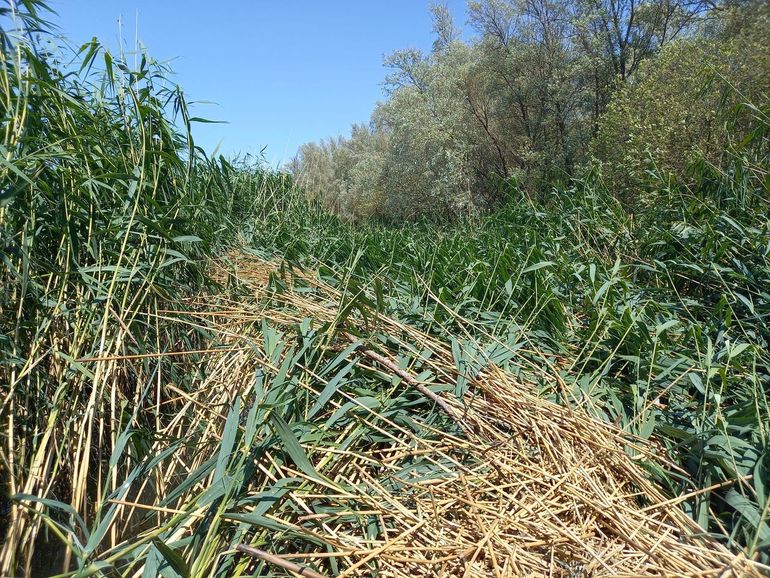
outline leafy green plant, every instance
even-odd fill
[[[497,367],[550,400],[587,412],[655,445],[670,465],[638,457],[630,440],[628,450],[687,513],[717,539],[767,564],[770,541],[768,478],[770,259],[768,112],[760,105],[744,105],[737,113],[752,130],[723,144],[718,162],[698,154],[680,180],[663,171],[643,172],[645,201],[630,213],[597,166],[565,185],[529,195],[508,180],[497,183],[507,203],[492,215],[469,214],[450,223],[425,220],[403,225],[347,221],[328,211],[324,200],[295,187],[291,177],[244,162],[208,159],[193,143],[192,118],[180,90],[168,83],[166,69],[145,55],[135,69],[94,42],[82,46],[79,71],[66,70],[36,37],[44,27],[44,3],[29,0],[1,10],[19,29],[2,32],[0,123],[3,139],[0,161],[0,421],[0,505],[9,512],[1,566],[10,571],[87,575],[258,575],[265,567],[231,554],[244,541],[288,552],[342,548],[318,520],[334,519],[365,541],[394,530],[375,516],[334,502],[341,495],[366,503],[395,491],[411,500],[420,483],[470,466],[441,445],[450,439],[464,445],[461,421],[435,403],[437,394],[472,399],[474,382]],[[238,255],[250,255],[271,266],[245,274]],[[361,480],[362,464],[378,473],[394,470],[409,476]],[[387,366],[361,351],[363,345],[388,352]],[[332,573],[342,566],[331,554],[322,564]],[[422,388],[407,388],[405,374]]]

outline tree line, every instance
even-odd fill
[[[740,105],[766,108],[770,66],[765,36],[770,20],[767,1],[670,0],[477,0],[468,2],[466,17],[472,35],[466,39],[445,4],[432,6],[434,40],[431,51],[398,50],[386,58],[385,100],[377,105],[368,123],[353,125],[350,135],[302,145],[289,167],[305,191],[335,212],[354,218],[404,219],[450,216],[491,209],[504,203],[512,190],[539,196],[590,168],[600,170],[611,189],[626,200],[637,198],[651,172],[686,179],[688,168],[697,160],[717,165],[728,143],[751,129],[751,116],[739,113]]]

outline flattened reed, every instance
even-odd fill
[[[162,439],[185,439],[184,447],[160,460],[131,503],[120,502],[122,520],[128,520],[144,509],[151,513],[135,541],[156,549],[149,537],[162,535],[193,574],[227,568],[234,575],[249,575],[266,562],[236,555],[237,544],[249,544],[325,575],[346,576],[759,576],[759,570],[742,556],[737,556],[709,538],[650,482],[641,461],[660,461],[649,444],[577,411],[544,400],[526,383],[490,364],[472,382],[461,400],[454,395],[456,372],[449,344],[381,315],[375,331],[367,332],[362,321],[353,344],[334,322],[339,318],[341,293],[308,273],[292,279],[261,259],[239,255],[228,269],[242,291],[239,300],[206,299],[192,304],[198,319],[210,319],[224,349],[204,354],[205,377],[198,386],[164,402],[175,409],[151,453],[162,457],[166,451]],[[416,390],[420,383],[441,397],[469,426],[470,433],[446,417],[445,411]],[[388,386],[378,399],[364,383],[376,379]],[[305,355],[311,346],[322,352],[319,358]],[[138,561],[123,568],[121,573],[142,568]],[[118,543],[104,557],[121,551]],[[168,321],[175,313],[159,312]]]

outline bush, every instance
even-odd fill
[[[764,34],[770,24],[770,9],[759,8],[755,19],[741,23],[738,15],[724,19],[723,29],[706,37],[682,40],[666,47],[657,58],[644,64],[634,82],[619,90],[601,119],[598,133],[591,152],[603,165],[603,171],[609,187],[626,200],[644,200],[640,195],[653,174],[656,188],[659,180],[672,178],[681,182],[694,182],[689,170],[695,161],[703,161],[720,169],[728,160],[724,153],[733,141],[740,141],[754,129],[756,122],[750,111],[739,106],[746,102],[760,108],[766,106],[770,85],[770,60]]]

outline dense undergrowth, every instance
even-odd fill
[[[680,504],[702,527],[766,563],[770,546],[770,401],[769,317],[770,313],[769,126],[767,111],[749,108],[756,124],[751,137],[725,151],[727,171],[702,163],[686,186],[650,172],[646,191],[631,208],[605,188],[598,168],[565,188],[530,197],[511,187],[506,206],[496,214],[451,224],[352,224],[332,215],[291,186],[291,178],[253,166],[210,160],[193,144],[190,118],[181,91],[167,82],[164,68],[143,56],[138,71],[92,42],[82,48],[75,73],[40,33],[42,3],[25,1],[21,37],[2,30],[0,144],[0,381],[2,388],[0,474],[8,517],[2,567],[32,569],[34,542],[66,544],[60,566],[86,573],[127,573],[139,567],[205,573],[216,558],[220,528],[211,526],[176,547],[186,561],[153,539],[190,523],[180,514],[143,542],[131,543],[130,524],[115,530],[115,499],[138,498],[133,484],[152,478],[152,492],[182,496],[213,471],[233,492],[189,494],[191,507],[224,512],[239,505],[249,475],[248,452],[281,444],[300,471],[307,467],[292,435],[329,444],[341,430],[319,433],[309,425],[322,409],[297,385],[305,378],[343,381],[342,354],[328,349],[328,328],[362,325],[376,331],[379,313],[451,342],[459,396],[484,365],[494,363],[537,385],[544,396],[588,411],[658,444],[671,460],[670,468],[650,467],[650,474],[673,496],[704,490]],[[195,352],[222,345],[217,327],[198,318],[186,299],[220,291],[208,276],[209,259],[236,246],[281,262],[286,269],[316,271],[344,295],[334,322],[311,330],[310,320],[300,322],[286,367],[270,377],[272,395],[263,408],[254,399],[240,433],[238,412],[218,398],[216,410],[229,417],[222,437],[191,441],[210,426],[200,420],[188,431],[172,427],[182,400],[216,383],[217,375],[203,375],[203,352],[174,357],[180,351]],[[268,324],[253,323],[253,346],[268,366],[283,364],[284,336]],[[388,391],[387,414],[403,421],[416,406],[426,413],[426,429],[449,426],[421,399]],[[382,375],[364,372],[344,382],[366,400],[384,394]],[[172,475],[151,472],[166,467],[180,446],[195,457]],[[237,518],[230,519],[238,538],[250,531],[243,524],[274,530],[263,517]],[[357,426],[349,444],[369,444],[379,434]],[[273,274],[270,286],[279,293],[285,280]],[[218,576],[233,569],[223,561]]]
[[[770,362],[767,321],[770,310],[770,222],[768,218],[768,127],[765,113],[756,110],[757,128],[752,138],[729,152],[729,172],[719,173],[697,166],[699,185],[693,188],[650,175],[649,190],[634,211],[620,203],[603,185],[600,175],[594,171],[568,189],[551,191],[536,199],[513,196],[506,208],[495,215],[453,225],[411,224],[396,228],[371,224],[349,225],[291,192],[262,199],[247,234],[248,243],[262,251],[275,251],[296,266],[316,266],[343,285],[350,296],[350,312],[358,307],[366,318],[382,311],[454,341],[458,372],[476,372],[490,360],[539,382],[545,396],[582,407],[644,438],[654,437],[664,443],[676,467],[652,473],[675,495],[720,485],[681,504],[700,524],[755,552],[769,548],[768,503]]]
[[[27,495],[69,503],[73,511],[89,511],[109,468],[100,464],[133,416],[142,415],[136,387],[149,367],[88,367],[78,359],[129,353],[136,356],[175,345],[195,349],[203,336],[158,325],[146,313],[209,285],[204,262],[235,228],[223,209],[234,202],[223,182],[221,168],[208,160],[194,144],[189,130],[192,122],[181,90],[167,81],[167,68],[142,54],[136,71],[94,41],[81,48],[73,63],[68,48],[59,49],[46,21],[46,5],[34,0],[0,6],[0,41],[0,287],[0,375],[3,423],[1,468],[4,546],[2,566],[8,574],[19,565],[16,548],[36,537],[43,520],[37,515],[8,505],[9,496]],[[175,376],[173,366],[166,375],[183,383],[186,375]]]

